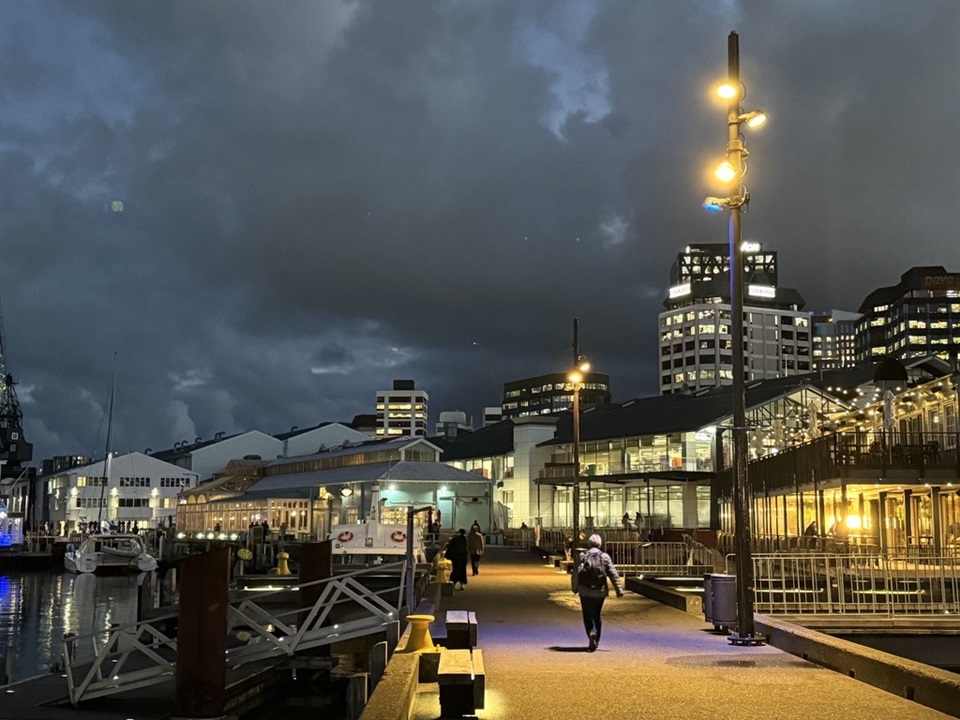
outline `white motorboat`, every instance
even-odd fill
[[[68,549],[64,557],[64,566],[68,572],[101,574],[131,572],[148,572],[157,568],[157,560],[147,552],[142,538],[138,534],[116,533],[105,533],[87,536],[77,549]]]

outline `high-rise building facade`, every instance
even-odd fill
[[[565,373],[559,372],[504,383],[504,393],[502,405],[502,418],[508,418],[549,414],[571,410],[573,403],[573,391]],[[611,399],[609,375],[592,371],[584,373],[584,381],[580,393],[581,408],[610,403]]]
[[[733,374],[728,246],[722,243],[705,243],[687,246],[671,267],[669,290],[659,317],[661,374],[660,383],[661,395],[733,383]],[[744,255],[744,326],[745,379],[749,381],[810,372],[812,368],[809,314],[802,311],[804,300],[796,290],[777,286],[777,253],[763,250],[761,243],[745,242],[742,247]]]
[[[832,310],[827,312],[811,314],[812,349],[813,370],[828,370],[853,367],[857,364],[855,348],[856,330],[860,314],[838,310]]]
[[[873,361],[889,356],[901,361],[931,356],[956,364],[960,348],[960,317],[960,273],[949,273],[941,266],[912,267],[901,276],[901,281],[895,286],[880,288],[869,294],[860,307],[861,317],[858,322],[856,351],[857,359],[862,362]]]
[[[425,391],[416,389],[414,380],[394,380],[392,390],[377,391],[376,404],[376,437],[385,437],[405,435],[413,437],[427,435],[427,424],[429,396]]]

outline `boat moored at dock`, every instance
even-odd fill
[[[158,564],[156,559],[147,552],[143,539],[140,535],[129,533],[105,533],[91,535],[85,538],[76,549],[69,548],[64,556],[64,567],[68,572],[101,574],[131,572],[148,572],[156,569]]]

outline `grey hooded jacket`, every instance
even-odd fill
[[[596,590],[585,587],[579,587],[578,574],[579,564],[583,563],[587,555],[591,554],[598,555],[606,576],[613,583],[619,596],[623,593],[623,585],[620,577],[609,555],[598,548],[594,547],[581,554],[578,565],[573,568],[572,575],[572,591],[583,597],[607,597],[609,593],[609,584],[605,582],[603,588]],[[596,564],[596,558],[594,557],[591,564]]]

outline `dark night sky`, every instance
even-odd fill
[[[397,378],[412,378],[431,394],[431,422],[443,408],[475,415],[500,399],[495,384],[568,367],[573,316],[580,317],[582,350],[611,378],[616,401],[656,393],[656,322],[673,258],[689,242],[724,242],[726,223],[699,210],[704,195],[722,194],[705,173],[724,153],[725,110],[711,99],[710,86],[725,75],[727,34],[739,31],[746,108],[763,107],[772,117],[765,130],[748,135],[750,208],[744,235],[779,253],[781,284],[799,289],[810,309],[856,309],[871,289],[896,283],[909,266],[929,264],[960,272],[957,208],[960,186],[960,4],[954,0],[755,0],[382,2],[38,0],[3,4],[0,32],[0,280],[8,369],[15,377],[35,458],[68,453],[101,454],[113,354],[118,353],[117,451],[167,448],[177,441],[251,429],[278,432],[373,411],[374,394]]]

